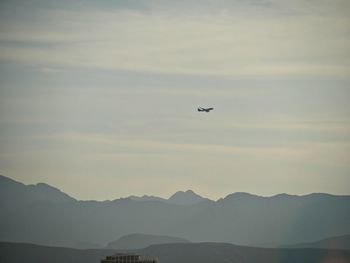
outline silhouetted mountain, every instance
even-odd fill
[[[145,195],[141,197],[135,196],[133,195],[127,198],[136,201],[159,201],[171,204],[184,205],[191,205],[196,204],[203,201],[209,201],[214,202],[208,198],[204,198],[199,195],[195,193],[191,190],[187,190],[186,192],[182,191],[179,191],[175,193],[169,198],[167,199],[159,197],[153,196]]]
[[[122,237],[115,241],[111,242],[107,245],[107,248],[112,249],[117,249],[121,250],[128,249],[138,249],[145,248],[151,245],[159,244],[178,243],[189,243],[189,241],[185,239],[181,238],[166,236],[155,235],[143,234],[131,234]]]
[[[241,192],[236,192],[231,194],[230,194],[225,197],[224,199],[219,199],[222,200],[234,200],[232,199],[236,200],[252,198],[259,198],[259,196],[250,194],[251,193]],[[262,196],[261,198],[263,198]]]
[[[284,194],[270,197],[255,196],[247,193],[235,193],[217,201],[201,201],[197,203],[185,205],[172,204],[155,200],[144,202],[137,201],[127,198],[101,202],[95,201],[78,201],[56,189],[46,185],[31,185],[27,186],[4,177],[0,177],[0,240],[4,241],[21,242],[61,246],[74,246],[85,243],[104,244],[123,236],[133,233],[151,233],[155,235],[162,235],[182,237],[192,241],[210,241],[250,245],[273,244],[277,246],[300,243],[310,240],[319,240],[327,236],[337,236],[350,233],[350,196],[337,196],[325,194],[312,194],[304,196],[293,196]],[[197,195],[189,193],[192,197]]]
[[[289,245],[285,247],[294,248],[316,248],[335,249],[345,249],[350,250],[350,235],[344,235],[342,236],[332,237],[313,242],[290,245]]]
[[[69,248],[57,247],[42,246],[30,244],[18,243],[10,243],[0,242],[0,262],[5,263],[23,263],[21,262],[31,263],[97,263],[101,261],[99,260],[105,257],[105,256],[114,254],[116,252],[113,250],[96,250],[98,249],[82,250]]]
[[[0,206],[7,209],[12,210],[20,209],[21,207],[33,204],[46,203],[58,203],[71,202],[76,200],[63,192],[58,189],[51,186],[43,183],[39,183],[35,185],[25,185],[9,178],[0,175]]]
[[[140,251],[141,253],[155,255],[160,258],[160,263],[175,263],[179,262],[184,263],[192,263],[196,262],[205,263],[225,263],[229,262],[236,263],[309,263],[335,262],[350,263],[350,251],[313,249],[278,249],[245,247],[222,243],[191,243],[189,244],[176,244],[154,245]]]
[[[144,249],[132,251],[139,254],[158,257],[161,263],[199,263],[226,263],[228,262],[237,263],[312,263],[333,262],[346,263],[350,262],[350,251],[344,250],[308,249],[268,249],[236,246],[231,244],[217,243],[201,243],[193,244],[190,243],[186,244],[176,244],[154,245]],[[97,263],[102,258],[108,255],[113,255],[117,251],[109,250],[81,250],[64,248],[41,246],[27,244],[5,243],[0,243],[0,262],[5,263],[20,263],[24,262],[29,263],[64,263]]]
[[[132,195],[133,196],[129,196],[128,198],[135,201],[158,201],[165,202],[168,200],[160,197],[145,195],[141,197]]]
[[[204,198],[199,195],[195,193],[191,190],[187,190],[186,192],[183,191],[179,191],[172,195],[168,200],[168,202],[172,204],[185,205],[191,205],[196,204],[209,199]]]

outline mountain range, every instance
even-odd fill
[[[289,244],[303,243],[335,236],[350,234],[350,196],[340,196],[318,193],[302,196],[282,194],[270,197],[263,197],[245,193],[234,193],[216,201],[203,198],[191,191],[175,193],[170,199],[160,200],[156,197],[133,197],[117,199],[112,201],[80,201],[75,199],[55,188],[46,184],[26,185],[0,175],[0,241],[32,243],[53,246],[76,247],[104,247],[109,243],[121,237],[135,233],[148,233],[154,235],[179,237],[195,242],[205,241],[230,243],[242,245],[265,246],[271,245],[278,246]]]
[[[285,247],[292,248],[316,248],[335,249],[339,249],[350,250],[350,235],[341,235],[343,236],[332,237],[312,242],[303,243],[290,245]]]
[[[312,249],[309,248],[299,249],[267,248],[261,248],[245,247],[221,243],[188,243],[186,244],[170,244],[154,245],[144,249],[130,251],[133,253],[152,256],[159,258],[159,263],[175,263],[179,262],[186,263],[194,263],[198,262],[205,263],[228,263],[296,263],[350,263],[350,250],[342,250]],[[20,263],[24,262],[29,263],[60,263],[64,262],[85,263],[96,263],[106,256],[115,254],[118,251],[112,250],[97,249],[81,250],[68,248],[41,246],[29,244],[12,243],[0,242],[0,262],[7,263]]]
[[[135,249],[140,249],[145,248],[149,246],[158,244],[162,244],[187,243],[191,243],[188,240],[181,238],[166,236],[154,235],[135,233],[136,234],[132,234],[124,236],[115,241],[109,243],[106,247],[108,249],[128,250]]]
[[[186,190],[188,191],[179,191],[175,193],[169,198],[167,199],[155,196],[143,195],[145,196],[140,197],[132,195],[126,198],[136,201],[158,201],[170,204],[186,205],[190,205],[195,204],[206,201],[207,202],[214,202],[208,198],[204,198],[199,195],[195,193],[191,190]]]

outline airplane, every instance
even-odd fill
[[[205,112],[209,113],[210,111],[214,109],[215,108],[205,108],[199,107],[198,110],[200,112]]]

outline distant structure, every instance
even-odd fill
[[[101,260],[101,263],[159,263],[158,259],[146,256],[134,254],[130,254],[118,253],[116,254],[111,256],[107,256],[106,258]]]

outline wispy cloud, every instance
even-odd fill
[[[217,12],[210,13],[209,9],[189,15],[173,12],[169,8],[166,13],[154,7],[154,13],[132,10],[93,11],[89,9],[83,11],[52,9],[38,13],[48,21],[44,25],[16,23],[1,30],[0,59],[35,64],[101,68],[107,69],[186,74],[239,76],[290,75],[311,75],[320,76],[329,75],[348,76],[350,72],[349,53],[350,40],[347,36],[349,20],[348,16],[340,15],[341,7],[323,15],[319,14],[323,9],[311,7],[303,14],[284,16],[282,10],[303,10],[303,1],[290,6],[275,3],[252,10],[248,9],[242,14],[233,10],[226,12]],[[4,41],[14,41],[22,43],[22,47],[4,45]],[[269,10],[273,11],[277,16],[267,16]],[[50,43],[51,45],[44,47],[39,43]]]

